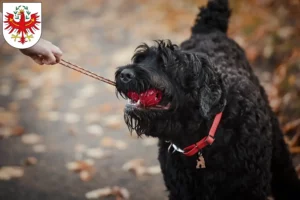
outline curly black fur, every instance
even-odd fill
[[[131,64],[121,67],[116,72],[116,83],[117,93],[126,98],[129,90],[142,92],[150,88],[156,88],[164,92],[162,104],[171,103],[171,109],[164,110],[135,109],[131,107],[125,107],[125,121],[131,131],[135,131],[140,135],[145,135],[159,138],[159,159],[166,186],[169,192],[169,199],[175,200],[217,200],[221,199],[256,200],[265,200],[270,193],[278,200],[298,198],[300,194],[299,180],[294,169],[276,117],[269,105],[265,92],[251,68],[241,47],[235,42],[226,36],[226,32],[230,13],[227,0],[209,1],[206,8],[202,8],[200,13],[192,30],[192,36],[178,47],[169,41],[156,41],[156,45],[151,47],[145,44],[138,47],[133,57]],[[224,113],[217,131],[215,143],[203,149],[203,155],[206,161],[206,169],[196,169],[196,157],[187,157],[177,152],[173,154],[168,152],[169,141],[183,148],[198,141],[207,135],[215,115],[220,112]],[[125,83],[120,79],[120,73],[125,69],[131,69],[135,75],[131,82]]]

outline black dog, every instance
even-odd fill
[[[125,120],[130,130],[134,130],[137,134],[155,137],[159,137],[159,159],[166,186],[169,192],[169,199],[176,200],[217,200],[221,199],[254,200],[266,200],[268,195],[272,195],[277,199],[291,199],[300,197],[300,191],[299,182],[282,135],[277,118],[270,108],[265,92],[251,68],[241,47],[226,36],[230,12],[227,0],[216,0],[208,2],[207,6],[201,10],[192,29],[192,36],[178,47],[170,42],[157,41],[157,45],[150,47],[145,44],[139,46],[133,57],[133,63],[119,68],[115,74],[117,93],[130,100],[125,108]]]

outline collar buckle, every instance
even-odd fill
[[[207,145],[210,145],[214,142],[215,138],[214,136],[209,135],[207,136],[205,141]]]

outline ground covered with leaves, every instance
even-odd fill
[[[93,199],[167,199],[157,159],[156,139],[148,138],[137,139],[135,135],[129,134],[122,117],[124,101],[116,99],[113,87],[81,75],[60,65],[50,66],[39,66],[16,50],[6,45],[1,48],[0,101],[0,199],[52,199],[72,200]],[[63,50],[65,59],[111,79],[117,66],[129,62],[136,45],[156,39],[170,39],[175,43],[179,43],[190,36],[190,29],[198,11],[197,6],[207,2],[203,0],[171,1],[124,0],[116,1],[93,0],[84,2],[79,0],[68,1],[62,0],[54,4],[50,1],[43,1],[43,32],[42,37],[51,41]],[[300,20],[300,4],[299,0],[255,0],[243,1],[231,0],[233,10],[229,33],[246,51],[248,58],[266,90],[272,107],[279,117],[285,136],[286,141],[294,157],[295,167],[299,164],[300,112]]]

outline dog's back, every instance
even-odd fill
[[[229,18],[231,12],[228,4],[228,0],[210,0],[205,8],[201,8],[196,20],[195,24],[192,28],[192,36],[186,41],[181,44],[181,49],[189,51],[205,53],[213,63],[219,75],[220,75],[228,93],[234,92],[234,88],[243,85],[252,85],[256,90],[244,92],[250,93],[258,90],[263,101],[263,105],[266,107],[270,117],[270,123],[272,127],[272,145],[273,147],[271,163],[272,179],[271,187],[273,196],[277,199],[293,199],[300,196],[300,183],[296,173],[288,150],[283,138],[278,121],[275,115],[272,111],[269,105],[267,96],[263,88],[254,74],[247,60],[243,49],[234,41],[226,36]],[[227,99],[229,102],[231,99]]]

